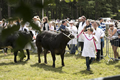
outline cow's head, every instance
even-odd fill
[[[64,35],[70,39],[73,39],[74,37],[75,36],[71,33],[73,32],[70,32],[67,28],[65,29],[61,29],[61,31]]]

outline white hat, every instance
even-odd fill
[[[57,24],[58,24],[58,21],[54,22]]]
[[[82,19],[82,17],[77,18],[80,19]]]
[[[40,21],[40,17],[38,16],[34,16],[33,19],[36,19]]]
[[[39,18],[39,16],[35,16],[32,18]]]
[[[114,25],[114,23],[112,22],[110,22],[109,25]]]
[[[75,22],[71,20],[69,23],[73,23]]]
[[[120,30],[120,23],[118,23],[118,27]]]

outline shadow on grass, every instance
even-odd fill
[[[11,65],[22,65],[20,64],[24,65],[28,62],[26,61],[20,61],[22,62],[18,61],[17,63],[12,62],[8,63],[0,63],[0,66]]]
[[[114,66],[120,69],[120,65],[119,65]]]
[[[118,61],[110,61],[106,64],[109,65],[113,65],[118,63]]]
[[[87,75],[94,74],[92,70],[88,71],[86,70],[82,70],[82,71],[74,73],[72,74],[86,74]]]
[[[33,65],[29,65],[32,67],[37,67],[41,69],[41,68],[47,71],[51,71],[55,72],[64,73],[62,70],[62,67],[54,68],[50,65],[47,65],[43,63],[39,64],[40,63],[37,63]]]
[[[75,55],[76,59],[84,59],[86,58],[82,57],[79,53],[78,55]]]
[[[68,57],[75,56],[75,54],[66,54],[63,56]]]

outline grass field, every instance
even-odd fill
[[[38,64],[38,61],[37,54],[31,53],[31,61],[30,59],[27,63],[25,60],[25,58],[23,62],[14,63],[13,60],[13,54],[9,54],[11,53],[9,51],[8,55],[4,55],[3,53],[0,53],[0,80],[83,80],[90,79],[94,78],[103,77],[111,76],[120,74],[120,62],[112,62],[112,61],[108,64],[106,64],[108,59],[109,58],[104,58],[107,60],[101,60],[101,62],[94,62],[91,66],[91,71],[86,71],[85,59],[83,58],[79,55],[75,55],[65,54],[65,67],[61,67],[61,59],[59,55],[56,56],[56,68],[52,68],[52,59],[51,54],[48,54],[47,59],[48,60],[48,64],[44,64],[44,58],[42,54],[41,58],[42,62],[41,64]],[[19,61],[19,58],[18,59]]]

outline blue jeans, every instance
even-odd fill
[[[75,44],[70,44],[70,54],[75,54],[76,50],[76,48]]]
[[[90,69],[90,65],[94,59],[94,58],[89,59],[89,57],[86,57],[86,63],[87,69]]]

